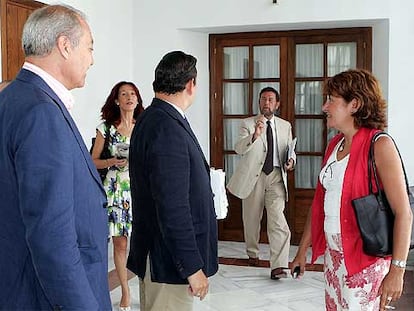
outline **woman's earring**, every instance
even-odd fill
[[[118,107],[119,106],[119,102],[117,101],[115,101],[115,103]]]

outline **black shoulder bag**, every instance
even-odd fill
[[[100,159],[107,159],[112,158],[109,148],[110,129],[110,125],[106,123],[105,124],[105,139],[103,149],[100,156]],[[109,168],[103,168],[101,169],[97,169],[100,176],[102,183],[105,179]],[[95,137],[92,138],[92,143],[90,151],[91,155],[94,147],[95,141]]]
[[[401,162],[405,177],[407,192],[411,209],[414,214],[414,198],[409,189],[408,182],[403,162],[400,154],[395,142],[390,135],[384,132],[378,132],[373,136],[371,141],[368,159],[368,177],[369,195],[364,197],[352,200],[352,204],[356,214],[357,221],[360,231],[363,243],[363,251],[368,255],[379,257],[383,257],[392,255],[393,241],[394,216],[384,191],[379,188],[379,183],[376,168],[374,154],[374,144],[377,138],[381,135],[387,135],[393,141],[401,160]],[[373,194],[371,175],[373,171],[377,192]],[[410,249],[414,247],[414,233],[412,230],[411,235]]]

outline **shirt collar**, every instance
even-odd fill
[[[23,68],[32,72],[36,74],[41,77],[52,90],[53,90],[69,111],[73,108],[74,100],[73,96],[69,90],[65,86],[52,76],[48,73],[39,67],[33,64],[26,61],[23,65]]]
[[[164,100],[166,102],[176,109],[185,120],[186,118],[184,112],[181,108],[174,104]]]
[[[268,121],[270,121],[271,126],[273,127],[275,123],[274,124],[275,117],[273,116],[272,115],[271,119],[267,119],[266,123]]]

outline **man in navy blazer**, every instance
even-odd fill
[[[210,184],[209,168],[198,142],[185,117],[184,112],[193,102],[196,89],[196,58],[179,51],[174,51],[165,55],[156,68],[153,86],[155,97],[150,105],[139,117],[133,131],[130,148],[130,170],[132,201],[134,220],[129,257],[127,267],[140,277],[140,307],[142,311],[155,310],[192,310],[193,296],[203,299],[208,292],[208,277],[216,273],[218,269],[217,252],[217,223],[213,203],[213,195]]]
[[[26,59],[22,69],[16,78],[0,94],[0,278],[0,310],[111,310],[107,276],[107,218],[105,210],[106,197],[98,174],[80,134],[68,111],[73,103],[69,90],[84,85],[86,72],[93,62],[92,52],[93,44],[91,33],[82,13],[72,8],[63,6],[48,6],[32,12],[24,27],[22,40]]]

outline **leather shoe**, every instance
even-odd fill
[[[248,265],[251,266],[259,266],[259,259],[258,257],[254,258],[255,257],[249,257],[248,261]]]
[[[276,268],[271,270],[270,278],[273,280],[278,280],[282,278],[287,278],[287,273],[282,269],[284,268]]]

